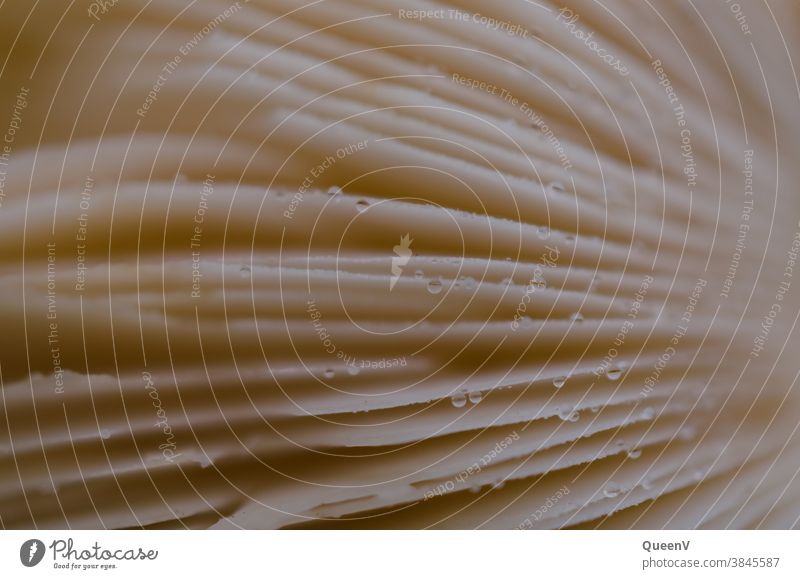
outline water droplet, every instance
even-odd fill
[[[642,450],[640,449],[632,449],[627,452],[628,459],[629,458],[633,460],[638,459],[642,454]]]
[[[242,265],[240,269],[240,274],[242,278],[245,278],[250,277],[251,273],[251,269],[250,267],[246,265]]]
[[[653,485],[653,481],[649,478],[646,477],[642,480],[641,485],[643,489],[648,490],[652,489]]]
[[[354,364],[352,365],[348,365],[347,368],[347,373],[352,376],[357,376],[360,372],[360,367]]]
[[[616,443],[617,446],[620,447],[624,446],[625,445],[625,441],[621,439],[619,439]]]
[[[559,417],[562,421],[569,422],[576,422],[579,420],[580,416],[578,411],[573,409],[567,409],[558,413]]]
[[[641,418],[644,420],[652,420],[655,416],[655,410],[651,407],[647,407],[641,411]]]
[[[480,391],[474,391],[469,393],[468,397],[469,401],[473,404],[477,404],[481,402],[483,398],[483,393]]]
[[[604,489],[604,493],[605,497],[610,498],[615,498],[620,494],[621,490],[620,486],[616,483],[612,481],[607,484]]]
[[[695,428],[691,426],[686,426],[679,431],[678,435],[679,439],[684,441],[688,441],[694,438],[696,434]]]
[[[415,278],[418,279],[422,279],[424,276],[424,272],[420,269],[419,269],[415,271]]]
[[[327,193],[332,196],[338,194],[342,192],[341,188],[337,186],[332,186],[328,189]]]
[[[442,291],[443,285],[440,279],[432,280],[428,283],[428,292],[434,295],[438,294]]]
[[[357,211],[362,212],[366,210],[369,206],[369,202],[365,200],[361,199],[356,202],[356,207]]]
[[[623,372],[620,368],[616,367],[612,367],[607,370],[606,375],[608,379],[613,380],[617,380],[621,377]]]
[[[557,388],[561,388],[566,382],[567,380],[567,376],[558,376],[553,379],[553,386]]]
[[[562,193],[566,192],[565,186],[561,182],[557,181],[555,181],[550,183],[549,188],[552,191],[558,193]]]
[[[542,226],[538,227],[537,232],[537,237],[540,239],[544,240],[549,238],[550,234],[550,228],[547,226]]]
[[[599,412],[600,408],[599,406],[594,406],[590,408],[590,411],[595,414],[598,412]]]
[[[467,399],[465,395],[461,393],[457,393],[451,397],[451,402],[453,406],[457,408],[461,408],[465,406],[467,402]]]
[[[326,379],[331,379],[335,377],[335,372],[332,368],[328,368],[324,370],[323,375]]]
[[[577,313],[573,313],[570,317],[570,320],[574,322],[580,322],[584,321],[584,315],[579,312],[575,312]]]
[[[110,430],[106,429],[102,429],[100,432],[102,438],[106,440],[110,439],[111,438],[111,434]]]
[[[510,277],[505,277],[501,282],[502,285],[508,286],[512,284],[513,283],[513,279]]]

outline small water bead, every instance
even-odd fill
[[[352,365],[348,365],[347,368],[347,373],[352,376],[357,376],[360,372],[360,367],[354,364]]]
[[[567,380],[567,376],[558,376],[553,379],[553,386],[557,388],[561,388],[566,382]]]
[[[646,407],[646,408],[642,410],[641,415],[640,415],[643,420],[652,420],[655,416],[655,410],[651,407]]]
[[[644,490],[648,490],[652,489],[653,485],[653,481],[649,478],[646,477],[642,480],[641,485]]]
[[[461,408],[465,406],[467,402],[467,398],[463,393],[459,393],[451,396],[451,402],[453,406],[457,408]]]
[[[505,277],[501,282],[502,285],[509,286],[513,284],[513,279],[510,277]]]
[[[577,313],[573,313],[570,317],[570,321],[575,322],[580,322],[584,321],[584,315],[579,312],[575,312]]]
[[[558,181],[554,181],[549,184],[549,189],[554,192],[559,193],[565,193],[566,191],[564,184]]]
[[[579,420],[580,416],[578,411],[574,409],[564,409],[566,410],[559,411],[558,415],[561,420],[567,422],[576,422]]]
[[[339,194],[342,192],[341,188],[337,186],[332,186],[328,189],[327,194],[333,196]]]
[[[104,440],[107,440],[111,438],[111,434],[110,430],[106,429],[102,429],[100,432],[101,436]]]
[[[365,200],[361,199],[356,202],[356,207],[357,211],[362,212],[366,210],[369,206],[369,202]]]
[[[331,379],[335,377],[335,372],[332,368],[328,368],[324,370],[323,375],[326,379]]]
[[[599,412],[600,408],[599,406],[594,406],[590,408],[590,411],[595,414]]]
[[[250,267],[246,265],[242,265],[240,269],[240,275],[242,278],[246,278],[250,277],[251,273],[251,269]]]
[[[442,291],[443,287],[442,281],[439,279],[431,280],[428,284],[427,289],[429,293],[434,295],[438,294]]]
[[[612,481],[608,483],[605,487],[603,492],[606,498],[615,498],[620,494],[621,490],[620,486],[616,483]]]
[[[474,391],[469,393],[468,397],[469,401],[473,404],[477,404],[481,402],[483,398],[483,393],[479,391]]]
[[[691,426],[688,426],[681,429],[678,434],[678,438],[681,440],[686,441],[692,440],[695,436],[696,432],[695,428]]]
[[[621,377],[623,373],[622,369],[616,367],[612,367],[607,370],[606,375],[608,379],[613,380],[617,380]]]
[[[628,458],[634,460],[639,458],[642,454],[642,450],[640,449],[632,449],[627,452],[627,454]]]
[[[421,270],[419,269],[415,271],[415,275],[414,273],[416,279],[422,279],[424,276],[424,272]]]
[[[537,237],[542,240],[547,240],[550,236],[550,228],[547,226],[541,226],[537,228]]]
[[[474,278],[467,276],[463,276],[459,279],[463,284],[464,287],[469,289],[474,288],[477,284],[476,280]]]

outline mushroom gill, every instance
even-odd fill
[[[313,527],[404,528],[792,528],[800,516],[796,323],[800,311],[795,276],[800,238],[798,80],[790,59],[798,50],[798,7],[789,1],[716,3],[571,0],[561,3],[397,0],[251,0],[74,2],[62,11],[19,0],[0,5],[2,52],[0,182],[0,380],[0,525],[9,528],[309,528]]]

